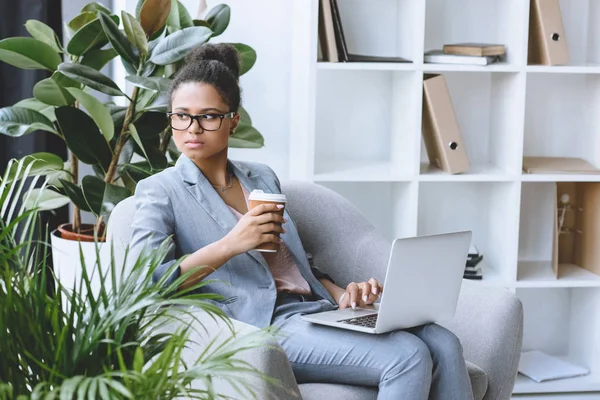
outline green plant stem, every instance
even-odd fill
[[[121,151],[127,141],[128,137],[129,126],[132,121],[135,114],[135,110],[137,101],[139,88],[135,86],[132,92],[132,100],[129,104],[125,117],[122,129],[120,133],[119,138],[105,177],[104,182],[108,184],[113,184]],[[97,219],[95,230],[100,235],[100,229],[103,222],[103,218],[100,214]]]
[[[73,152],[70,152],[70,170],[74,183],[77,184],[78,180],[78,166],[79,162],[77,157],[75,156]],[[79,232],[81,224],[81,212],[78,206],[73,203],[73,224],[72,228],[73,232]]]
[[[72,177],[73,181],[76,185],[78,184],[79,170],[78,165],[79,167],[79,160],[73,152],[70,152],[70,170]],[[72,228],[73,232],[80,233],[81,221],[81,212],[78,206],[73,203],[73,223]],[[77,100],[74,104],[75,109],[80,107]]]
[[[169,126],[163,131],[161,140],[160,149],[161,154],[165,154],[168,148],[172,135],[172,131],[170,127]]]

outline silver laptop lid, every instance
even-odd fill
[[[472,235],[471,231],[453,232],[396,239],[393,244],[386,275],[376,328],[378,332],[404,328],[452,318],[455,312]]]

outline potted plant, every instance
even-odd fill
[[[51,190],[46,191],[40,207],[47,209],[63,206],[70,201],[74,206],[73,223],[64,222],[52,236],[56,270],[72,281],[74,259],[79,259],[80,241],[91,243],[83,246],[85,258],[91,262],[95,254],[93,241],[104,242],[105,221],[116,204],[133,193],[138,181],[173,164],[179,155],[172,140],[167,118],[164,94],[187,51],[223,33],[229,24],[231,9],[225,4],[210,9],[203,20],[194,20],[179,0],[143,0],[138,3],[135,16],[123,11],[119,17],[97,2],[88,3],[76,17],[67,23],[68,36],[63,47],[51,28],[39,21],[29,20],[25,25],[32,37],[16,37],[0,40],[0,60],[20,68],[48,70],[53,74],[35,85],[32,97],[0,110],[0,133],[12,136],[20,136],[41,130],[54,133],[63,139],[70,152],[70,159],[65,165],[50,154],[36,154],[37,163],[47,163],[45,170],[52,169]],[[230,141],[231,147],[257,148],[264,144],[263,136],[254,128],[247,112],[241,108],[241,123]],[[134,87],[129,94],[102,72],[103,67],[117,56],[128,72],[127,81]],[[234,43],[241,55],[241,75],[251,69],[256,60],[256,52],[246,44]],[[91,165],[95,173],[80,180],[78,169],[79,162]],[[97,218],[94,225],[81,224],[80,210],[92,212]],[[101,102],[94,95],[95,91],[109,96],[109,101]],[[69,269],[61,272],[63,264]]]
[[[39,223],[37,206],[48,188],[41,175],[46,172],[44,164],[31,156],[19,161],[11,161],[5,174],[0,179],[0,337],[0,400],[31,398],[106,399],[190,398],[209,399],[222,398],[214,386],[215,380],[224,380],[240,390],[241,398],[252,398],[252,379],[265,379],[271,383],[277,383],[240,358],[240,352],[267,345],[266,340],[272,339],[273,330],[269,328],[242,335],[233,333],[225,339],[194,351],[191,334],[203,332],[203,313],[218,318],[231,326],[231,322],[218,307],[205,300],[219,297],[209,294],[174,293],[174,289],[183,279],[167,287],[152,284],[152,271],[159,266],[168,249],[164,246],[136,259],[126,276],[112,258],[105,273],[114,284],[110,287],[102,285],[97,293],[80,290],[89,285],[94,270],[101,265],[81,265],[83,273],[75,289],[69,292],[57,281],[57,295],[46,290],[47,241]],[[38,191],[28,190],[20,183],[29,176],[42,185]]]

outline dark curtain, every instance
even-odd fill
[[[21,36],[30,36],[24,26],[27,20],[34,19],[43,22],[52,28],[62,42],[62,15],[61,0],[0,0],[0,40],[10,37]],[[17,138],[13,138],[0,134],[0,174],[4,173],[8,161],[13,158],[19,158],[35,152],[47,152],[55,154],[67,160],[67,151],[64,142],[54,134],[41,131]],[[40,80],[51,76],[50,72],[45,70],[22,70],[0,61],[0,107],[11,106],[23,99],[33,97],[33,87]],[[69,221],[68,205],[53,212],[45,212],[42,216],[42,224],[52,230],[60,223]],[[47,262],[51,265],[51,259]]]
[[[24,27],[26,20],[35,19],[45,23],[54,29],[62,40],[61,35],[62,31],[61,0],[0,0],[0,40],[10,37],[21,36],[30,36]],[[62,140],[51,133],[41,132],[36,132],[19,138],[11,138],[0,134],[0,168],[3,172],[9,159],[14,158],[20,158],[30,153],[45,151],[57,154],[66,158],[67,154],[65,146]],[[10,106],[22,99],[32,97],[33,86],[40,80],[50,76],[49,71],[41,70],[22,70],[0,61],[0,107]]]

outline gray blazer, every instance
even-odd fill
[[[170,250],[163,263],[153,276],[155,281],[161,278],[179,257],[193,253],[199,249],[224,237],[237,224],[237,219],[195,164],[182,154],[174,166],[141,181],[137,184],[135,195],[136,212],[133,223],[130,249],[134,255],[145,249],[157,248],[165,240],[169,240]],[[230,317],[261,328],[270,325],[277,296],[275,282],[266,261],[260,252],[252,250],[234,257],[204,279],[223,282],[211,282],[202,288],[201,292],[221,294],[225,298],[221,301],[212,301]],[[310,256],[305,252],[295,224],[286,209],[286,232],[281,237],[297,261],[302,276],[306,279],[317,299],[316,312],[336,308],[336,302],[318,280],[325,275],[310,263]],[[261,189],[266,192],[281,193],[280,183],[275,173],[265,164],[227,161],[235,175],[248,190]],[[178,268],[167,281],[172,282],[181,274]]]

